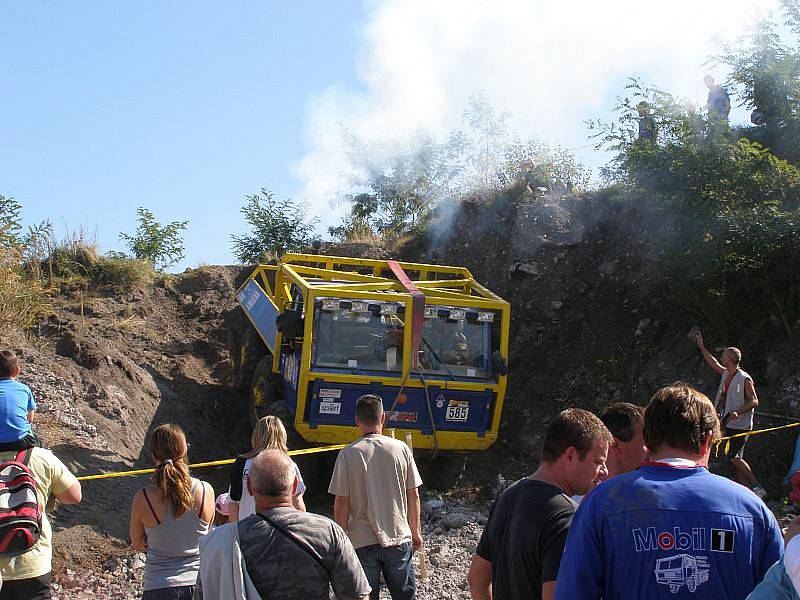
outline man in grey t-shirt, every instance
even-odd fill
[[[221,530],[237,526],[238,541],[247,576],[261,597],[273,600],[328,600],[331,586],[338,600],[362,600],[367,598],[371,589],[354,549],[343,530],[334,522],[320,515],[297,511],[292,504],[292,493],[295,477],[294,465],[287,455],[278,450],[268,450],[259,454],[252,462],[247,485],[256,502],[256,513],[238,522],[223,526],[208,536],[212,538]],[[210,553],[206,558],[201,551],[201,571],[198,583],[200,588],[219,590],[218,581],[225,578],[225,573],[214,573],[224,570],[229,562],[217,559]],[[205,581],[213,581],[214,585],[208,586]],[[230,553],[235,550],[230,543]],[[194,598],[203,597],[202,592]]]

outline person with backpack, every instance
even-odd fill
[[[185,435],[179,426],[165,423],[154,430],[150,442],[150,451],[156,466],[153,484],[137,492],[132,503],[130,529],[131,544],[134,549],[146,552],[142,600],[190,600],[193,596],[200,562],[199,539],[208,534],[215,515],[214,492],[211,485],[190,476],[187,458],[187,445]]]
[[[17,451],[11,450],[0,451],[0,490],[6,510],[0,511],[0,574],[2,581],[0,600],[47,600],[51,598],[50,589],[52,564],[52,530],[45,508],[52,497],[64,504],[76,504],[82,500],[81,484],[62,462],[49,450],[37,447]]]
[[[256,424],[251,435],[251,450],[236,459],[231,468],[230,477],[230,486],[228,492],[228,514],[230,521],[235,522],[255,513],[255,501],[253,495],[248,491],[247,482],[248,474],[254,458],[261,452],[268,449],[275,449],[279,450],[288,456],[287,433],[284,426],[278,417],[270,415],[261,418]],[[299,469],[293,461],[295,471],[296,483],[292,496],[294,508],[301,511],[306,510],[303,498],[306,487]]]

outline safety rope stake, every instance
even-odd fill
[[[83,481],[140,475],[153,473],[157,470],[154,468],[150,468],[113,473],[107,473],[83,476],[77,477],[78,481]],[[319,453],[339,450],[347,446],[347,444],[339,444],[330,446],[291,450],[287,453],[292,456]],[[222,466],[232,464],[236,459],[223,459],[214,461],[190,464],[188,468],[198,468]]]

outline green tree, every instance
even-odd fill
[[[246,196],[246,203],[241,210],[246,220],[251,226],[251,234],[242,236],[232,235],[233,252],[241,264],[253,264],[276,258],[287,252],[299,251],[310,244],[314,235],[317,219],[308,219],[304,207],[290,199],[277,199],[271,191],[263,187],[258,194]]]
[[[566,150],[550,147],[534,140],[522,140],[507,126],[508,114],[496,112],[485,93],[471,97],[462,115],[462,126],[439,139],[422,132],[403,143],[371,143],[352,135],[348,137],[349,158],[357,173],[350,183],[352,190],[341,200],[350,207],[350,212],[339,226],[328,228],[332,236],[343,241],[372,239],[390,242],[406,235],[418,233],[425,229],[439,206],[470,196],[489,200],[493,194],[505,188],[519,176],[521,163],[528,160],[534,165],[536,178],[549,188],[564,191],[586,188],[590,173]]]
[[[52,223],[49,219],[28,227],[28,231],[22,239],[22,259],[26,269],[36,277],[41,278],[43,265],[47,262],[47,273],[52,281],[53,275],[53,255],[57,245],[54,228]]]
[[[119,237],[121,241],[125,242],[134,258],[146,261],[159,270],[163,270],[184,259],[184,244],[182,234],[187,228],[188,221],[174,221],[162,226],[156,219],[154,214],[146,208],[138,207],[137,212],[138,227],[133,235],[121,233]]]
[[[7,248],[20,246],[21,242],[20,233],[22,228],[21,219],[22,205],[12,197],[6,197],[0,194],[0,245]]]
[[[699,317],[727,314],[746,321],[760,318],[766,300],[783,322],[788,335],[793,335],[792,324],[800,312],[800,276],[791,266],[800,261],[800,247],[795,238],[796,226],[800,219],[800,170],[757,141],[748,140],[738,128],[725,133],[710,127],[704,113],[662,90],[631,79],[627,87],[628,96],[618,100],[615,123],[592,123],[600,144],[615,154],[604,175],[617,186],[610,195],[617,204],[633,208],[636,220],[647,232],[642,241],[653,260],[651,275],[662,283],[676,311],[694,313]],[[657,142],[638,140],[636,106],[641,99],[647,101],[660,129]],[[734,327],[733,321],[718,326]]]
[[[761,20],[750,33],[730,44],[723,44],[719,53],[710,59],[710,63],[725,65],[730,71],[728,84],[743,106],[751,110],[751,117],[754,127],[743,128],[739,133],[770,148],[775,154],[800,166],[800,75],[800,2],[796,0],[784,0],[783,7],[790,34],[770,20]]]

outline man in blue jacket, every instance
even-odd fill
[[[655,393],[645,413],[644,440],[650,451],[649,460],[635,471],[608,480],[585,498],[576,514],[569,532],[557,580],[556,600],[625,600],[636,598],[680,600],[686,598],[730,600],[744,599],[762,579],[767,571],[783,552],[781,533],[774,516],[752,491],[725,478],[709,473],[706,467],[713,439],[719,435],[719,422],[709,398],[685,384],[679,383],[661,389]]]

